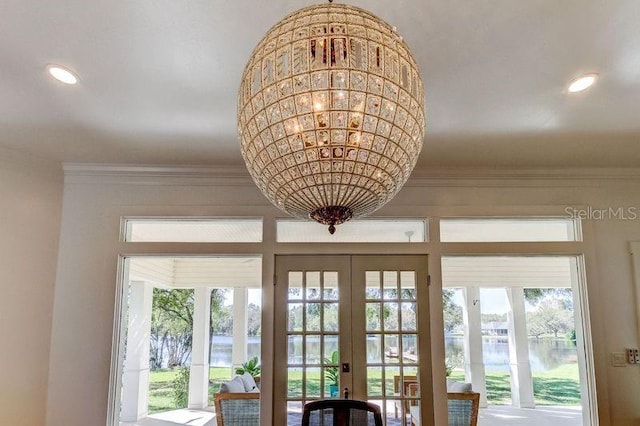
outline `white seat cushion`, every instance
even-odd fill
[[[460,393],[469,392],[473,389],[471,383],[460,382],[449,379],[446,380],[447,384],[447,392]]]
[[[245,389],[244,384],[240,376],[235,376],[232,380],[228,381],[224,381],[221,383],[220,392],[225,393],[242,393],[246,392]]]
[[[243,384],[245,393],[246,392],[254,392],[259,391],[258,387],[255,381],[255,380],[251,374],[247,372],[246,371],[243,375],[239,376]]]

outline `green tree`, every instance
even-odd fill
[[[568,309],[572,309],[573,305],[573,296],[571,288],[524,288],[524,294],[526,302],[533,306],[537,306],[540,302],[546,298],[554,298],[562,301],[563,303]]]
[[[261,310],[259,306],[255,304],[251,303],[248,306],[248,336],[261,336]]]
[[[214,335],[218,331],[219,327],[219,319],[222,314],[224,310],[224,301],[226,298],[228,290],[219,288],[215,288],[211,290],[210,299],[210,313],[209,320],[210,324],[209,331],[209,354],[211,355],[214,339]]]
[[[492,322],[506,322],[507,320],[507,314],[505,313],[501,314],[495,313],[482,313],[481,316],[481,322],[484,324]]]
[[[211,309],[211,335],[232,335],[233,329],[233,315],[231,306],[222,306],[216,310]]]
[[[184,365],[191,352],[193,323],[194,293],[193,289],[166,289],[154,288],[153,294],[150,357],[152,369],[161,368],[165,361],[164,357],[167,353],[166,362],[170,367]]]
[[[462,316],[462,307],[457,304],[453,301],[455,290],[451,289],[443,289],[443,307],[444,325],[445,331],[449,333],[454,331],[457,328],[462,325],[463,321]]]
[[[566,308],[561,300],[552,300],[544,299],[539,305],[537,310],[529,314],[528,324],[529,334],[538,337],[543,334],[549,334],[553,333],[556,339],[559,333],[566,333],[573,329],[574,325],[572,310]]]

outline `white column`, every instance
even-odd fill
[[[149,364],[150,338],[153,291],[153,285],[140,281],[131,281],[130,286],[126,356],[123,377],[122,402],[120,420],[124,422],[135,422],[147,416],[148,412]]]
[[[587,355],[585,350],[579,348],[586,348],[585,336],[583,325],[584,320],[583,313],[582,297],[581,286],[578,264],[578,259],[575,257],[571,257],[571,286],[573,299],[574,317],[574,325],[576,332],[576,340],[579,376],[582,410],[583,426],[591,426],[591,418],[597,418],[595,409],[595,403],[590,405],[590,400],[593,395],[590,391],[587,364]],[[594,415],[590,416],[590,412]]]
[[[248,288],[234,288],[233,301],[233,334],[232,357],[232,362],[233,366],[237,366],[247,361],[247,346],[248,310]]]
[[[210,311],[211,289],[204,287],[194,289],[193,335],[188,398],[188,408],[193,409],[200,409],[208,406],[209,359]]]
[[[535,408],[532,375],[529,359],[528,338],[526,326],[526,316],[524,294],[524,288],[520,287],[505,288],[509,304],[508,319],[508,335],[510,367],[510,376],[512,399],[512,405],[523,408]]]
[[[485,368],[483,360],[483,348],[482,343],[481,320],[480,291],[477,286],[463,288],[463,295],[465,302],[463,305],[463,321],[465,338],[464,342],[465,374],[466,380],[471,382],[473,391],[480,393],[480,407],[487,407],[486,383]]]

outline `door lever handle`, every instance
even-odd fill
[[[349,399],[349,392],[348,387],[345,387],[343,391],[343,398],[345,399]]]

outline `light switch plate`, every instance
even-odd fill
[[[612,366],[617,367],[626,367],[626,363],[627,361],[625,352],[612,352],[611,355],[611,360]]]

